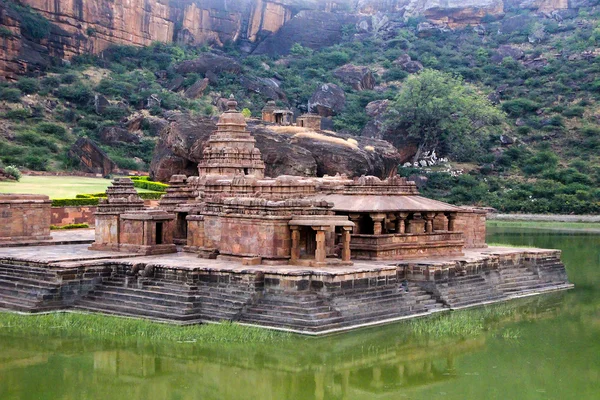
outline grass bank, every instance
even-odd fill
[[[93,193],[104,192],[111,183],[109,179],[72,176],[23,176],[19,182],[8,181],[4,182],[0,182],[0,193],[42,194],[47,195],[52,199],[63,198],[73,198],[78,194]],[[140,192],[149,192],[145,189],[136,189]]]
[[[575,230],[585,232],[587,231],[592,232],[600,232],[600,223],[594,222],[571,222],[549,221],[516,221],[494,220],[488,220],[486,224],[489,227],[498,227],[521,228],[543,229],[556,230]]]
[[[518,310],[517,304],[499,304],[469,309],[454,311],[440,315],[435,315],[430,317],[411,320],[407,323],[413,337],[417,338],[470,337],[479,335],[486,331],[490,330],[493,326],[514,316]]]
[[[163,343],[198,343],[202,344],[219,343],[268,343],[285,341],[294,335],[288,333],[244,326],[233,323],[210,324],[183,326],[179,326],[154,322],[146,320],[115,317],[96,314],[70,313],[55,313],[39,315],[26,315],[2,312],[0,316],[0,335],[21,336],[37,336],[67,338],[77,338],[99,340],[122,341],[141,340],[146,342]]]

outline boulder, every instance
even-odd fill
[[[137,135],[132,133],[127,129],[117,126],[106,126],[101,129],[99,133],[99,137],[103,144],[116,144],[120,143],[139,144],[140,142],[140,137]]]
[[[323,117],[330,117],[339,113],[344,108],[346,99],[344,91],[338,85],[327,83],[320,86],[313,94],[309,100],[308,103],[309,112],[315,113]]]
[[[359,176],[364,174],[385,177],[398,166],[402,157],[388,141],[339,134],[335,135],[319,132],[307,131],[303,134],[274,132],[267,126],[258,122],[249,122],[248,128],[256,139],[256,145],[260,150],[267,167],[265,172],[266,176],[291,175],[310,176],[343,173],[353,176]],[[197,164],[202,158],[204,148],[210,136],[216,128],[216,119],[193,117],[186,113],[179,113],[170,120],[168,129],[164,129],[155,150],[150,168],[150,175],[161,181],[168,181],[171,175],[176,174],[197,175]]]
[[[135,132],[141,130],[142,124],[145,118],[145,116],[141,113],[138,112],[131,115],[123,122],[123,126],[130,132]]]
[[[102,115],[105,111],[107,107],[111,105],[109,101],[103,95],[97,94],[96,94],[94,98],[94,107],[95,111],[98,115]]]
[[[393,63],[409,73],[416,73],[420,71],[424,68],[420,62],[412,60],[408,54],[403,54],[396,59]]]
[[[114,172],[117,168],[116,164],[111,160],[108,156],[98,145],[88,138],[81,137],[73,144],[68,153],[68,156],[79,161],[80,169],[85,172],[97,174],[101,174],[103,176],[108,176]]]
[[[209,78],[203,78],[205,79],[200,79],[198,80],[187,89],[184,93],[185,97],[189,98],[190,99],[195,99],[201,97],[208,86],[209,82]]]
[[[365,90],[372,90],[375,85],[375,79],[372,72],[368,67],[360,66],[356,66],[352,64],[347,64],[338,68],[334,71],[333,75],[345,83],[353,87],[353,89],[360,91]]]
[[[264,99],[280,100],[287,103],[287,98],[284,92],[280,89],[278,81],[274,79],[270,78],[257,78],[245,76],[240,76],[240,84],[247,90],[261,95]]]
[[[197,73],[204,76],[209,72],[217,75],[224,72],[228,72],[236,74],[241,71],[241,66],[237,61],[230,57],[209,53],[205,53],[194,60],[183,61],[175,67],[175,71],[180,74]]]
[[[389,106],[390,100],[378,100],[368,103],[365,109],[367,115],[372,118],[367,123],[361,132],[361,136],[379,139],[382,139],[386,135],[385,118],[385,113]]]
[[[168,82],[166,86],[167,90],[175,92],[177,92],[182,89],[185,79],[182,75],[178,75],[172,79]]]
[[[506,146],[510,146],[508,145],[514,144],[515,140],[511,137],[506,135],[501,135],[500,137],[500,141],[501,145]]]
[[[523,50],[513,46],[507,45],[500,45],[497,50],[495,54],[490,59],[495,62],[501,62],[504,58],[509,57],[513,58],[515,60],[519,60],[523,58],[524,54]]]

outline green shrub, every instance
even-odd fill
[[[158,200],[162,198],[162,196],[166,193],[162,192],[143,192],[138,195],[144,200]]]
[[[14,165],[10,165],[6,167],[5,166],[4,170],[6,173],[14,178],[18,181],[20,181],[22,175],[20,170],[15,166]]]
[[[4,26],[0,26],[0,38],[9,38],[13,36],[13,32],[8,28]]]
[[[52,230],[65,230],[74,229],[89,228],[89,225],[86,223],[79,223],[77,224],[70,224],[62,226],[51,225],[50,228]]]
[[[574,106],[564,110],[562,113],[565,117],[570,117],[568,118],[575,117],[582,117],[585,110],[585,108],[580,106]]]
[[[541,107],[539,104],[528,99],[518,98],[519,99],[503,101],[502,105],[502,109],[507,113],[514,116],[518,116],[534,112]]]
[[[60,86],[61,80],[56,76],[48,76],[44,78],[43,78],[41,82],[42,86],[49,88],[56,88]]]
[[[112,155],[111,157],[114,162],[116,163],[119,168],[129,170],[138,170],[140,167],[137,162],[130,158],[116,155]]]
[[[49,35],[51,26],[50,22],[46,18],[34,11],[28,6],[23,6],[12,2],[9,3],[12,10],[19,14],[20,18],[20,25],[21,33],[24,35],[34,39],[41,39],[45,38]]]
[[[23,108],[19,108],[19,109],[10,110],[5,113],[4,116],[5,118],[17,121],[20,121],[28,118],[31,117],[31,112],[28,110]]]
[[[87,199],[94,198],[106,198],[107,196],[108,195],[104,192],[98,192],[100,193],[81,194],[77,194],[76,197],[77,198]]]
[[[89,103],[93,98],[93,94],[90,88],[85,85],[80,83],[76,83],[71,85],[59,87],[56,93],[58,97],[71,102],[81,105],[85,105]]]
[[[7,102],[15,103],[20,102],[21,96],[21,91],[17,89],[13,88],[0,88],[0,100],[9,101]]]
[[[134,180],[133,182],[135,187],[143,189],[145,189],[158,192],[165,192],[167,187],[169,187],[169,185],[163,183],[150,181],[146,180]]]
[[[98,198],[71,198],[67,199],[52,199],[52,207],[59,207],[80,206],[93,206],[98,205],[99,201]]]
[[[49,134],[57,138],[62,139],[67,138],[67,130],[62,126],[54,123],[42,122],[37,125],[37,130],[44,133]]]
[[[38,79],[32,78],[21,78],[17,83],[16,85],[18,89],[22,92],[26,94],[33,94],[39,92],[40,88],[40,85]]]

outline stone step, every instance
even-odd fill
[[[29,285],[38,287],[42,288],[55,289],[61,286],[60,284],[55,282],[50,282],[31,278],[15,276],[8,275],[4,275],[0,274],[0,283],[5,283],[9,284],[11,283],[17,283],[23,285]]]
[[[285,305],[278,305],[274,303],[265,301],[268,299],[264,298],[259,300],[257,304],[249,307],[276,307],[283,311],[287,311],[294,312],[299,309],[303,310],[304,313],[309,314],[315,313],[328,312],[334,310],[332,306],[326,305],[315,307],[309,307]]]
[[[171,299],[166,299],[161,297],[149,296],[144,295],[144,293],[136,292],[129,292],[131,293],[114,291],[104,288],[100,289],[102,290],[95,290],[88,294],[88,297],[93,297],[97,299],[102,299],[119,300],[125,303],[131,303],[162,306],[168,306],[178,308],[193,308],[197,303],[194,298],[177,300]]]
[[[266,308],[258,306],[252,306],[247,308],[246,312],[255,315],[267,315],[275,317],[279,317],[285,319],[289,318],[294,319],[321,320],[340,316],[338,312],[334,311],[330,311],[314,313],[307,313],[300,309],[293,311],[285,310],[280,310],[276,308]]]
[[[180,315],[169,313],[157,312],[153,310],[142,309],[126,305],[121,306],[102,303],[98,304],[88,300],[80,300],[74,308],[82,310],[96,312],[112,315],[134,317],[138,318],[143,317],[153,319],[160,321],[195,323],[201,323],[204,319],[201,314],[194,314]]]
[[[532,274],[530,275],[524,275],[516,277],[504,278],[503,277],[501,285],[502,284],[506,284],[516,282],[522,282],[539,280],[539,276]]]
[[[470,299],[462,301],[455,302],[451,304],[451,307],[457,308],[475,304],[480,303],[486,301],[495,301],[503,299],[505,299],[505,295],[500,295],[496,296],[487,298],[489,299],[483,300],[478,300]]]
[[[492,293],[494,294],[486,293],[481,294],[467,297],[455,297],[444,299],[446,303],[452,306],[456,306],[458,304],[466,304],[482,302],[488,301],[504,297],[504,295],[499,293]]]
[[[343,322],[344,318],[339,316],[321,319],[319,320],[313,320],[305,318],[281,318],[281,317],[264,314],[244,313],[240,320],[246,322],[274,324],[278,326],[287,327],[316,328],[320,328],[324,325],[339,324]]]
[[[112,293],[121,293],[127,295],[129,294],[134,295],[146,296],[155,298],[159,298],[176,301],[194,301],[196,294],[194,291],[183,292],[177,293],[157,292],[144,287],[140,288],[115,286],[102,284],[104,285],[98,287],[95,291],[100,291]]]
[[[16,287],[9,287],[0,285],[0,296],[4,295],[31,300],[32,301],[49,301],[57,299],[61,296],[57,293],[46,293],[46,292],[29,289],[25,289]]]
[[[27,312],[33,312],[31,313],[49,311],[64,308],[64,305],[59,301],[52,301],[44,300],[46,301],[28,299],[20,296],[12,296],[5,294],[0,294],[0,308],[14,311]]]
[[[439,291],[441,295],[446,296],[458,295],[465,296],[485,292],[492,292],[495,290],[493,285],[484,284],[486,285],[476,286],[456,287],[451,289],[447,289],[441,288]]]
[[[172,305],[151,304],[124,299],[121,297],[116,297],[106,296],[103,294],[93,293],[86,296],[82,301],[89,302],[93,302],[98,305],[116,307],[131,307],[156,312],[171,313],[177,315],[184,315],[193,311],[197,308],[195,304],[191,303],[188,304],[184,303],[177,305],[170,304]],[[75,303],[79,304],[79,301]]]
[[[36,277],[42,280],[56,280],[57,276],[56,272],[50,271],[43,269],[18,265],[14,265],[0,264],[0,275],[11,275],[32,277]]]
[[[550,285],[546,283],[540,282],[539,281],[535,283],[531,283],[524,285],[515,284],[503,285],[499,285],[499,289],[506,294],[515,294],[521,292],[535,291],[536,289],[543,288],[549,286],[553,286],[555,285]]]

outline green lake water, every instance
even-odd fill
[[[574,290],[516,300],[500,306],[517,309],[510,316],[487,326],[483,333],[465,337],[412,336],[405,322],[318,339],[298,337],[271,345],[204,345],[189,343],[150,345],[141,341],[124,344],[65,338],[55,339],[40,337],[0,337],[0,399],[171,399],[175,400],[192,399],[600,399],[600,235],[510,228],[490,228],[488,242],[561,249],[570,280],[577,286]]]

